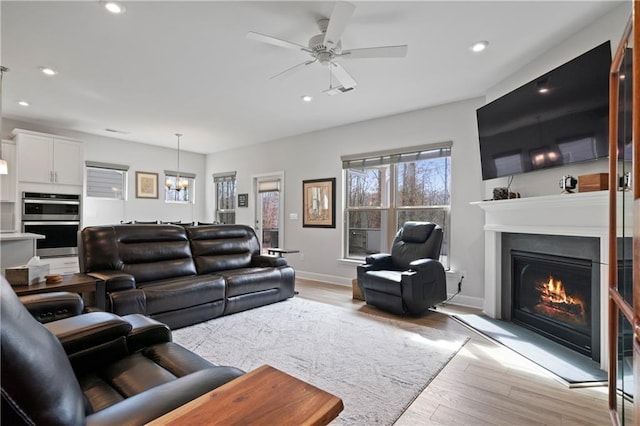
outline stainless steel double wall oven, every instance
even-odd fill
[[[50,256],[64,256],[77,254],[77,233],[80,229],[80,195],[72,194],[59,194],[28,192],[22,192],[22,231],[44,235],[44,239],[37,240],[37,255],[45,257]]]

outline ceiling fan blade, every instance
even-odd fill
[[[293,66],[269,78],[269,79],[273,79],[281,77],[292,74],[300,70],[305,66],[309,65],[317,61],[316,59],[313,59]]]
[[[391,58],[406,57],[408,49],[408,45],[399,45],[397,46],[385,46],[368,48],[352,49],[343,51],[338,56],[341,58],[349,59],[370,58]]]
[[[295,43],[280,39],[270,36],[254,32],[249,32],[246,34],[246,38],[281,47],[297,50],[301,50],[307,52],[312,52],[308,47]]]
[[[353,88],[357,86],[356,82],[350,74],[339,64],[332,62],[329,65],[332,74],[340,83],[344,88]]]
[[[336,45],[340,39],[345,29],[348,22],[353,14],[355,7],[356,6],[351,3],[339,1],[335,5],[326,30],[324,40],[324,44],[329,47],[332,47]]]

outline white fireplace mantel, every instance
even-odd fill
[[[600,318],[607,319],[608,287],[607,283],[609,258],[608,253],[608,237],[609,195],[608,191],[592,192],[554,195],[515,199],[471,202],[485,211],[485,240],[484,313],[493,318],[501,318],[501,250],[501,233],[517,233],[597,237],[600,242],[601,281],[600,290]],[[600,325],[601,341],[601,364],[605,369],[607,360],[607,332],[606,321],[602,320]],[[619,206],[628,193],[619,192],[618,197]],[[618,220],[617,223],[632,223],[629,217],[627,221]],[[617,232],[622,236],[622,227]]]

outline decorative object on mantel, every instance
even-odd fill
[[[520,198],[520,193],[516,192],[511,192],[508,187],[497,187],[493,189],[493,200],[498,200],[509,199]]]
[[[575,190],[578,181],[572,176],[570,175],[564,175],[561,179],[559,183],[559,187],[562,189],[562,193],[573,193],[573,190]]]
[[[596,173],[594,174],[582,175],[578,176],[578,192],[590,192],[595,191],[608,190],[608,181],[609,173]]]
[[[158,199],[158,174],[149,172],[136,172],[136,198],[147,198]]]
[[[631,189],[631,173],[632,172],[628,171],[621,176],[619,176],[619,183],[618,190],[621,191],[630,191]]]

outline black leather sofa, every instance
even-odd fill
[[[41,324],[29,313],[4,278],[0,276],[0,303],[1,389],[0,422],[4,425],[142,425],[244,374],[241,370],[231,367],[217,366],[171,341],[171,332],[167,326],[147,317],[137,314],[122,317],[106,312],[95,312],[73,316],[82,312],[82,301],[78,296],[64,293],[30,296],[24,302],[38,318],[47,321],[61,315],[62,319]]]
[[[89,226],[79,232],[78,243],[80,270],[105,281],[107,297],[105,305],[109,311],[122,315],[137,313],[147,315],[175,329],[221,316],[284,300],[294,295],[295,273],[284,258],[261,254],[258,239],[253,229],[243,225],[182,226],[178,225],[132,225]]]

